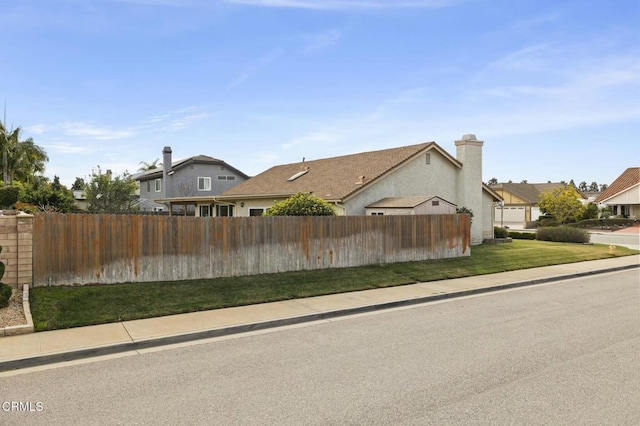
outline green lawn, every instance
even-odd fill
[[[39,287],[31,290],[31,309],[36,330],[40,331],[144,318],[305,297],[477,275],[558,264],[600,259],[639,253],[619,246],[612,254],[608,245],[586,245],[519,240],[509,244],[491,244],[473,247],[471,256],[463,258],[311,271],[281,273],[255,276],[199,280],[72,287]]]

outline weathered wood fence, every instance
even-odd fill
[[[125,215],[85,215],[39,214],[34,221],[33,250],[33,286],[160,281],[209,278],[388,263],[468,256],[470,252],[470,223],[468,215],[360,216],[322,217],[211,217],[207,218]]]

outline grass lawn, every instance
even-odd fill
[[[31,310],[36,331],[56,329],[113,322],[290,299],[462,277],[558,264],[601,259],[639,253],[633,250],[617,247],[614,253],[610,253],[609,245],[585,245],[522,240],[515,240],[509,244],[491,244],[473,247],[471,256],[463,258],[310,271],[293,272],[242,277],[182,281],[67,287],[34,287],[30,293]]]

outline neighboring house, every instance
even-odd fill
[[[489,186],[503,198],[503,205],[496,205],[495,210],[495,226],[508,226],[516,228],[526,227],[526,223],[536,221],[542,214],[538,205],[541,195],[546,192],[551,192],[557,189],[562,189],[568,186],[566,183],[548,183],[540,184],[518,183],[501,183]],[[586,202],[586,197],[578,190],[574,188],[577,198],[583,202]]]
[[[388,197],[371,204],[365,207],[365,215],[413,215],[452,214],[456,214],[456,205],[436,196],[415,196],[413,197]]]
[[[139,207],[143,210],[156,211],[160,208],[168,211],[168,206],[177,206],[184,213],[192,203],[186,203],[180,200],[198,198],[204,200],[213,200],[213,197],[247,180],[249,176],[219,159],[204,155],[200,155],[173,162],[171,148],[166,146],[163,150],[163,163],[162,168],[155,169],[133,176],[140,183],[140,200]],[[205,203],[196,214],[200,216],[213,216],[209,203]]]
[[[213,200],[217,210],[225,206],[224,213],[236,216],[259,216],[275,202],[300,192],[311,193],[334,204],[339,215],[387,214],[399,205],[410,214],[429,210],[435,213],[434,206],[421,206],[429,200],[441,201],[446,208],[443,212],[450,213],[456,206],[470,208],[474,214],[471,231],[471,244],[481,244],[484,238],[493,238],[493,225],[494,203],[501,201],[501,197],[482,182],[482,141],[476,140],[475,135],[465,135],[463,139],[455,142],[457,153],[455,158],[434,142],[356,154],[276,166],[226,191]]]
[[[585,204],[594,203],[595,201],[601,193],[601,191],[582,191],[583,195],[587,198],[584,201]]]
[[[72,190],[72,191],[74,198],[76,207],[77,207],[82,210],[87,210],[88,204],[86,198],[86,196],[83,190]]]
[[[608,206],[611,210],[614,216],[630,217],[636,219],[640,217],[640,167],[633,167],[627,169],[595,199],[595,203],[601,206]]]

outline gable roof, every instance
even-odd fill
[[[414,208],[432,199],[436,198],[451,205],[456,206],[456,204],[448,202],[448,201],[436,196],[412,196],[408,197],[387,197],[373,203],[365,207],[368,208]]]
[[[202,164],[219,165],[233,171],[248,180],[249,176],[220,159],[204,155],[198,155],[172,162],[171,170],[176,171],[180,170],[180,169],[193,164]],[[134,180],[144,181],[152,179],[163,178],[163,167],[161,166],[134,176]]]
[[[538,204],[540,195],[545,192],[550,192],[558,188],[564,188],[569,185],[562,183],[540,183],[536,184],[522,183],[501,183],[496,185],[491,185],[490,188],[494,190],[504,190],[531,204]],[[577,188],[576,191],[581,197],[586,198]]]
[[[640,184],[640,167],[633,167],[631,168],[627,168],[623,173],[594,200],[595,203],[601,203],[634,186]]]
[[[273,167],[262,173],[224,192],[219,198],[227,198],[269,196],[273,197],[290,195],[302,192],[308,192],[330,201],[336,201],[343,200],[375,182],[416,156],[430,150],[434,150],[440,153],[456,167],[461,168],[462,164],[433,142],[419,144],[401,147],[288,164]]]

